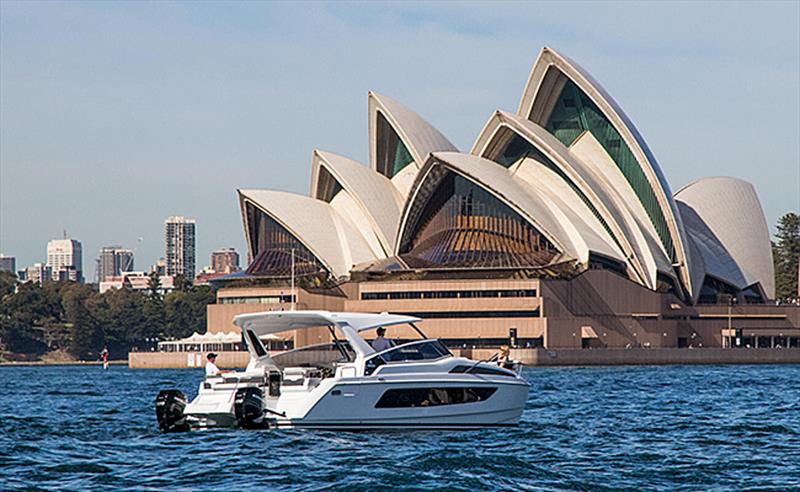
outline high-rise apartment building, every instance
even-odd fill
[[[239,253],[233,248],[220,248],[211,253],[210,263],[211,269],[216,273],[230,274],[240,270],[239,263]]]
[[[124,272],[129,272],[133,270],[134,264],[134,255],[132,250],[125,249],[120,246],[109,246],[101,248],[97,264],[97,276],[98,282],[102,282],[108,277],[115,276],[119,276]]]
[[[52,280],[52,271],[51,266],[40,263],[36,263],[24,270],[24,281],[34,282],[40,285],[51,280]]]
[[[68,280],[79,282],[83,282],[82,254],[82,246],[79,240],[63,238],[65,239],[55,239],[48,242],[47,249],[47,264],[51,269],[54,278],[65,281]]]
[[[11,256],[7,256],[0,253],[0,271],[7,271],[12,273],[16,273],[16,266],[15,257]]]
[[[166,274],[170,276],[179,275],[183,275],[187,280],[192,281],[195,275],[195,227],[196,223],[194,219],[188,218],[181,216],[171,216],[165,221],[166,265]]]

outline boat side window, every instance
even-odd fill
[[[369,376],[380,366],[385,364],[385,362],[381,356],[376,356],[366,360],[365,364],[364,369],[365,376]]]
[[[497,387],[458,387],[389,389],[384,393],[376,404],[374,408],[397,408],[422,407],[446,405],[470,403],[485,401],[496,392]]]
[[[448,372],[453,373],[461,373],[478,374],[495,375],[511,377],[516,377],[515,374],[505,370],[478,366],[458,365],[453,368]]]

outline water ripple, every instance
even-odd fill
[[[193,396],[201,373],[194,371],[136,371],[116,366],[105,372],[96,367],[22,367],[0,368],[6,391],[0,402],[0,490],[83,490],[96,487],[105,490],[198,490],[235,489],[367,491],[382,487],[405,491],[436,489],[460,491],[485,490],[631,490],[800,490],[800,366],[768,366],[726,367],[669,366],[651,367],[529,369],[524,372],[533,387],[519,428],[466,432],[414,432],[398,430],[384,432],[260,431],[215,431],[162,435],[157,431],[152,402],[159,389],[173,385]]]

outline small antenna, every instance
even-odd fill
[[[67,230],[65,229],[63,229],[63,239],[67,239]]]

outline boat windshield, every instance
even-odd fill
[[[335,343],[325,343],[324,344],[310,345],[271,356],[274,362],[280,369],[287,367],[331,367],[338,362],[342,362],[347,360],[343,355]],[[345,350],[351,360],[356,356],[347,342],[340,342],[341,347]]]
[[[378,367],[385,364],[410,361],[434,360],[453,355],[439,340],[429,339],[411,342],[390,348],[376,354],[369,358],[365,362],[365,375],[369,375]]]

